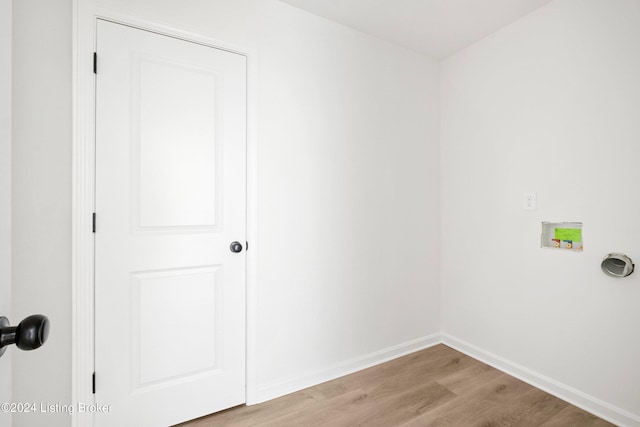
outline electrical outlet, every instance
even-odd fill
[[[527,192],[523,193],[523,210],[528,211],[535,211],[537,207],[537,196],[535,192]]]

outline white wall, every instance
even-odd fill
[[[610,251],[626,252],[640,266],[640,202],[637,185],[640,181],[640,25],[640,2],[633,0],[558,0],[444,61],[442,72],[442,221],[443,331],[457,342],[474,346],[481,353],[497,355],[509,364],[518,365],[550,379],[566,390],[572,388],[622,415],[640,425],[640,368],[640,342],[637,331],[640,320],[640,276],[638,272],[623,280],[606,277],[600,270],[600,260]],[[585,250],[582,254],[540,248],[540,222],[545,221],[584,221]],[[537,191],[538,211],[521,211],[523,191]]]
[[[12,13],[11,0],[0,0],[0,316],[5,316],[12,320],[11,311],[11,50]],[[8,350],[0,360],[0,402],[11,402],[11,369],[12,351]],[[11,414],[0,412],[0,426],[11,425]]]
[[[167,0],[92,0],[92,4],[252,49],[257,53],[257,99],[259,235],[258,258],[258,321],[259,325],[258,372],[261,399],[273,396],[362,363],[362,358],[408,344],[419,345],[440,331],[439,294],[439,238],[438,63],[272,0],[195,0],[178,2]],[[14,216],[15,220],[14,265],[15,317],[38,311],[51,315],[52,325],[50,340],[43,348],[17,363],[15,398],[68,402],[70,393],[69,344],[71,300],[69,287],[71,167],[70,109],[71,19],[70,0],[40,2],[24,0],[15,3],[15,75]],[[68,418],[42,415],[30,420],[22,418],[14,425],[68,425]],[[36,359],[45,361],[46,369],[36,368],[37,375],[25,375]]]
[[[39,350],[27,352],[14,349],[13,400],[19,402],[70,403],[71,385],[70,363],[71,357],[70,289],[71,227],[71,0],[21,0],[13,2],[13,193],[13,319],[14,324],[30,314],[39,313],[47,315],[52,323],[48,342]],[[14,426],[69,426],[70,418],[65,414],[17,414],[14,418]]]

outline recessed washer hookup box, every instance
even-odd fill
[[[566,250],[581,251],[584,249],[582,231],[582,222],[548,222],[542,222],[541,243],[541,247],[546,248],[564,249]]]

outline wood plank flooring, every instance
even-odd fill
[[[475,427],[601,427],[613,425],[574,406],[444,345],[438,345],[365,370],[257,405],[237,407],[179,425],[182,427],[352,427],[361,426],[384,427],[422,427],[426,426]]]

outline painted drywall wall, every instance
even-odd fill
[[[600,260],[611,251],[623,252],[640,262],[640,203],[638,196],[640,145],[640,1],[558,0],[442,62],[442,245],[443,331],[451,337],[547,377],[563,387],[575,389],[595,402],[599,401],[640,424],[640,369],[640,341],[636,330],[640,322],[640,272],[623,280],[606,277],[600,270]],[[584,253],[540,248],[540,222],[545,221],[584,221]],[[537,191],[538,209],[532,212],[522,211],[522,192]]]
[[[345,367],[357,367],[360,360],[383,351],[421,342],[439,331],[439,240],[438,63],[275,1],[197,0],[185,2],[137,0],[93,0],[90,5],[199,34],[253,50],[256,56],[259,233],[258,264],[258,377],[262,399],[318,380]],[[71,91],[71,13],[69,0],[37,2],[25,0],[15,5],[14,156],[14,310],[17,315],[38,311],[51,315],[52,331],[48,344],[16,365],[14,397],[68,403],[70,392],[69,344],[71,301],[69,286],[70,251]],[[16,419],[15,426],[68,425],[68,417],[42,413],[37,417]],[[45,361],[33,374],[31,370],[36,359]]]
[[[13,398],[15,402],[32,402],[48,404],[69,404],[71,396],[71,322],[71,264],[71,30],[71,0],[38,1],[34,0],[13,1],[13,111],[12,193],[13,231],[12,254],[13,286],[13,320],[18,321],[30,314],[39,313],[47,315],[52,323],[48,342],[36,351],[13,351]],[[13,426],[70,426],[70,416],[65,413],[14,414]]]
[[[12,26],[11,1],[4,0],[0,2],[0,316],[5,316],[11,319],[11,51],[11,36]],[[12,352],[8,351],[0,360],[0,402],[11,402],[11,368]],[[11,426],[11,414],[6,412],[0,412],[0,425]]]

